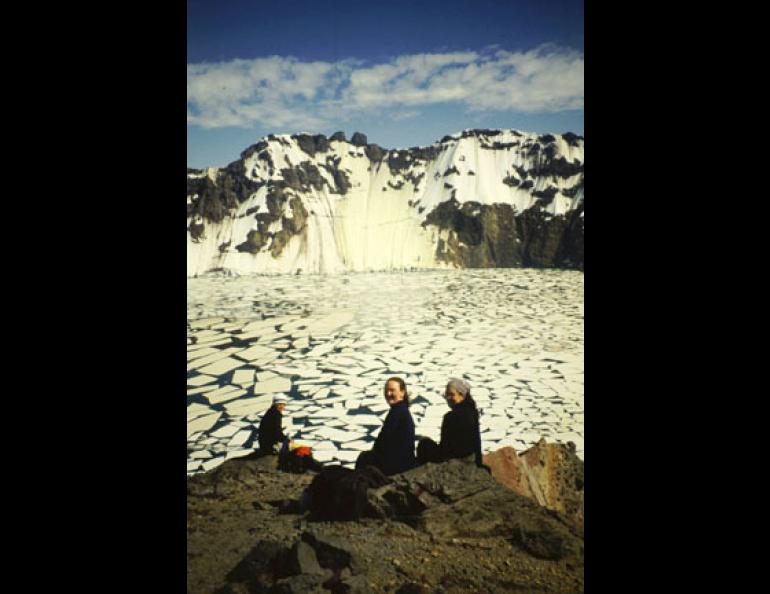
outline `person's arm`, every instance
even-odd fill
[[[416,464],[415,447],[415,425],[412,416],[407,409],[405,417],[405,436],[404,438],[405,442],[404,447],[405,451],[404,454],[410,468]]]
[[[400,406],[395,415],[392,432],[391,443],[394,461],[400,467],[412,462],[414,455],[415,427],[414,423],[408,408]]]
[[[415,425],[411,414],[407,410],[405,417],[405,431],[409,445],[412,451],[414,450],[415,434]]]
[[[286,438],[283,432],[282,427],[282,414],[278,411],[276,411],[275,420],[275,434],[278,440],[282,443]]]
[[[396,406],[388,417],[387,430],[384,426],[382,433],[386,433],[381,451],[380,460],[383,470],[387,474],[404,471],[412,466],[414,461],[414,425],[408,410],[402,406]]]
[[[480,432],[480,424],[478,420],[474,422],[474,445],[475,457],[477,466],[483,467],[491,472],[491,469],[483,464],[482,448]]]
[[[271,411],[269,408],[263,416],[260,422],[258,430],[258,440],[260,447],[260,449],[265,450],[271,447],[269,443],[271,427]]]
[[[382,460],[386,455],[392,431],[393,424],[392,411],[389,412],[379,433],[376,438],[373,446],[373,450],[377,459]]]

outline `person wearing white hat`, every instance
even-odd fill
[[[275,453],[273,448],[276,444],[280,445],[286,438],[282,429],[282,414],[285,409],[287,402],[287,397],[282,394],[278,394],[273,399],[273,403],[261,420],[258,431],[258,438],[260,449],[260,453],[265,454]]]

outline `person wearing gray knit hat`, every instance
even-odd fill
[[[470,386],[465,380],[458,378],[450,378],[446,389],[453,388],[456,393],[460,395],[463,399],[469,395],[470,391]]]
[[[471,396],[470,386],[466,380],[453,377],[448,382],[446,386],[444,396],[451,410],[443,418],[441,428],[441,440],[439,444],[427,437],[420,440],[418,444],[418,464],[429,462],[440,462],[455,458],[466,458],[472,455],[477,466],[482,466],[481,442],[479,422],[479,413],[475,402]]]

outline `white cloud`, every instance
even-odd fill
[[[391,119],[395,121],[400,121],[411,118],[418,117],[422,113],[417,110],[411,110],[409,111],[398,112],[391,115]]]
[[[417,116],[416,108],[451,102],[460,103],[472,111],[501,110],[533,112],[552,112],[583,108],[584,61],[582,53],[548,44],[526,52],[512,52],[490,48],[483,52],[459,52],[400,56],[387,63],[368,66],[360,60],[302,62],[294,58],[277,56],[212,64],[206,63],[188,65],[187,87],[188,103],[188,123],[204,127],[245,126],[260,124],[264,126],[313,130],[336,125],[352,115],[378,114],[383,108],[398,108],[393,120]]]

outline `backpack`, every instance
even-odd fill
[[[279,454],[278,465],[279,470],[292,473],[301,474],[308,470],[320,471],[322,467],[319,463],[312,458],[312,449],[307,446],[299,446],[292,449],[289,445],[289,441],[287,438],[284,442]]]

